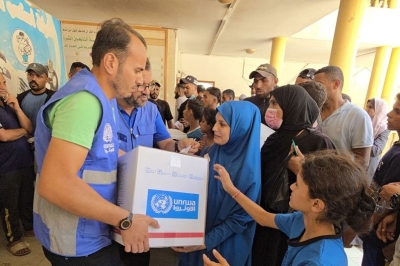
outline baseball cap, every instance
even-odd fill
[[[299,73],[298,77],[305,79],[308,79],[313,80],[314,78],[314,74],[315,76],[316,69],[312,68],[307,68],[303,70]]]
[[[161,87],[160,83],[156,80],[152,80],[151,83],[153,85],[158,85],[156,86]]]
[[[26,72],[30,70],[34,71],[35,73],[39,75],[46,74],[47,77],[48,75],[48,71],[47,67],[46,67],[41,64],[37,63],[31,63],[31,65],[30,63],[26,69]]]
[[[257,73],[264,77],[266,77],[269,75],[267,74],[272,74],[276,79],[277,77],[277,72],[275,68],[270,64],[266,63],[259,66],[256,70],[251,72],[249,76],[250,79],[254,78],[254,75]]]
[[[189,76],[184,77],[186,78],[181,78],[180,81],[181,84],[184,84],[182,83],[186,84],[190,83],[196,85],[198,85],[198,80],[194,77],[189,75]]]

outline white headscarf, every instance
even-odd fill
[[[374,116],[372,118],[372,123],[374,135],[374,139],[380,135],[381,133],[387,129],[387,111],[386,102],[382,99],[378,98],[374,98],[367,101],[371,103],[372,107],[374,108],[375,112]]]

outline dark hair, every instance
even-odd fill
[[[219,88],[214,87],[210,87],[205,90],[209,92],[209,93],[217,98],[217,102],[220,103],[221,103],[221,92]]]
[[[207,124],[211,126],[211,128],[215,125],[216,121],[216,117],[217,111],[216,109],[208,108],[210,107],[205,107],[203,111],[203,116]],[[214,132],[211,130],[213,135]]]
[[[321,74],[319,73],[324,73],[329,80],[333,81],[337,79],[340,81],[340,90],[343,86],[344,78],[342,70],[339,67],[335,66],[326,66],[316,71],[314,75]]]
[[[202,118],[204,107],[202,101],[201,101],[197,99],[188,99],[187,102],[187,106],[190,111],[191,109],[193,113],[193,117],[197,120],[201,120]]]
[[[149,60],[149,58],[147,58],[146,61],[145,69],[146,71],[150,71],[151,69],[151,64]]]
[[[319,107],[320,111],[327,98],[326,88],[325,87],[322,83],[313,81],[309,81],[298,84],[298,85],[304,88],[311,97],[317,104],[317,106]]]
[[[316,70],[313,68],[307,68],[303,70],[299,73],[298,77],[305,79],[313,80],[314,78],[314,77]]]
[[[351,97],[349,95],[342,93],[342,99],[347,100],[350,102],[351,102]]]
[[[229,95],[234,101],[235,97],[235,92],[231,89],[227,89],[223,91],[223,94],[226,94]]]
[[[371,218],[375,209],[375,203],[373,199],[367,195],[365,191],[368,187],[366,179],[366,175],[364,167],[352,159],[349,154],[340,155],[334,150],[326,150],[307,154],[302,165],[302,177],[309,190],[309,197],[313,199],[321,199],[325,204],[325,209],[318,219],[321,222],[326,222],[338,225],[344,221],[357,233],[366,233],[370,231],[372,224]]]
[[[92,49],[92,55],[93,65],[100,66],[101,61],[106,53],[113,52],[118,59],[120,65],[124,63],[128,52],[128,46],[131,42],[131,38],[130,34],[132,34],[138,38],[143,44],[147,48],[146,42],[140,34],[134,30],[127,24],[121,19],[117,18],[113,18],[103,22],[100,29],[97,33]]]
[[[202,85],[197,85],[197,93],[204,92],[205,90],[204,86]]]
[[[85,64],[81,62],[74,62],[71,64],[70,71],[71,72],[77,68],[86,69],[89,71],[90,71],[90,68]]]

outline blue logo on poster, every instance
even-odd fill
[[[147,204],[146,215],[155,218],[168,218],[191,219],[198,219],[198,215],[199,195],[195,194],[176,192],[157,190],[153,190],[149,189],[148,192]]]

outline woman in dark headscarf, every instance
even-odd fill
[[[219,174],[214,170],[215,163],[224,166],[229,173],[233,184],[244,194],[253,201],[258,203],[260,194],[260,156],[259,152],[260,144],[260,129],[261,121],[258,108],[250,102],[242,101],[229,101],[217,107],[216,123],[213,128],[214,134],[214,144],[206,156],[210,158],[209,170],[208,194],[205,233],[205,245],[172,248],[179,253],[179,266],[203,266],[202,254],[206,254],[213,259],[212,249],[217,249],[227,260],[231,265],[240,266],[251,266],[251,250],[256,224],[254,220],[244,210],[229,194],[225,192],[222,185],[214,176]]]
[[[319,110],[315,102],[303,88],[297,85],[285,85],[277,88],[271,92],[270,104],[265,116],[267,125],[277,131],[267,138],[261,150],[261,172],[262,176],[261,185],[262,188],[260,205],[269,212],[278,213],[279,211],[265,207],[271,202],[266,202],[265,184],[279,171],[279,167],[288,155],[290,151],[293,139],[303,154],[306,154],[313,151],[334,148],[333,144],[326,135],[316,130],[312,129],[312,125],[316,120],[319,114]],[[281,265],[284,256],[287,249],[287,236],[278,230],[257,225],[256,233],[253,244],[253,266],[266,265]],[[289,184],[287,189],[289,192],[289,187],[296,179],[295,174],[289,171]],[[290,208],[287,204],[287,210]]]

